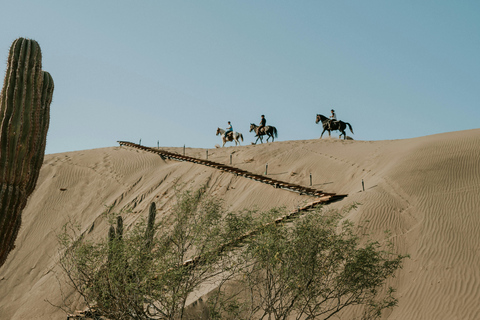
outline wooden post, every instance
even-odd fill
[[[265,175],[269,174],[268,173],[268,163],[266,163],[265,168]]]
[[[208,161],[208,148],[206,151],[206,158]]]
[[[159,140],[157,140],[157,148],[159,148]]]
[[[312,175],[310,172],[310,186],[312,186]]]
[[[185,156],[185,145],[184,143],[183,150],[183,156]]]
[[[364,181],[362,178],[362,188],[364,192],[365,190],[364,185]]]
[[[232,154],[230,154],[230,165],[232,165]]]
[[[139,144],[140,146],[141,144],[141,139],[140,137]]]

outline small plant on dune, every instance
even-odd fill
[[[200,316],[186,313],[187,300],[200,286],[208,283],[216,289],[210,292],[204,317],[211,319],[327,319],[352,306],[363,306],[363,319],[377,319],[385,309],[394,307],[397,303],[391,288],[385,289],[385,282],[400,267],[405,256],[391,253],[391,244],[384,248],[376,241],[361,245],[360,238],[355,235],[353,225],[347,222],[340,223],[342,215],[337,212],[312,211],[289,222],[271,223],[286,212],[282,209],[273,209],[267,212],[244,211],[239,213],[225,213],[220,200],[207,196],[205,188],[180,193],[170,215],[163,217],[155,224],[155,205],[151,205],[148,221],[142,221],[126,232],[120,217],[102,242],[94,243],[66,232],[61,235],[63,247],[60,263],[74,289],[83,296],[88,306],[94,306],[98,314],[110,319],[192,319]]]

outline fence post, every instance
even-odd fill
[[[265,168],[265,175],[269,174],[268,173],[268,163],[266,163]]]
[[[232,165],[232,154],[230,154],[230,165]]]
[[[310,186],[312,186],[312,175],[310,172]]]
[[[365,190],[364,185],[364,181],[362,178],[362,188],[364,192]]]
[[[206,158],[208,161],[208,148],[206,151]]]

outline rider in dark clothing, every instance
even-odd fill
[[[266,126],[266,120],[264,115],[261,115],[261,121],[259,127],[257,129],[257,135],[260,135],[258,134],[262,131],[260,130]]]

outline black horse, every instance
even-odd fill
[[[263,139],[262,138],[263,135],[267,135],[268,136],[266,141],[268,142],[268,140],[271,136],[272,138],[272,142],[274,141],[274,137],[277,137],[277,129],[273,126],[266,126],[256,135],[257,137],[257,139],[254,144],[256,144],[259,138],[262,144],[263,143]],[[256,133],[258,126],[255,124],[251,123],[249,132],[255,131]]]
[[[339,137],[340,139],[343,134],[345,140],[346,139],[346,135],[345,131],[347,127],[347,125],[353,135],[353,130],[351,125],[349,123],[341,121],[332,121],[332,123],[330,123],[330,119],[320,114],[316,114],[316,121],[317,125],[321,120],[323,126],[323,130],[320,138],[322,138],[324,132],[328,130],[329,136],[330,138],[331,134],[331,131],[339,130],[341,133]]]

